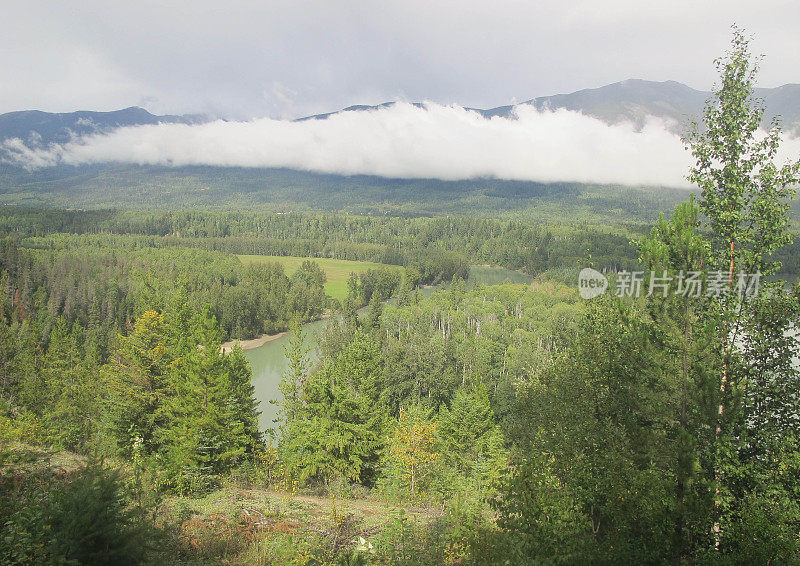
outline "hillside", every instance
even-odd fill
[[[641,126],[649,115],[674,122],[673,130],[682,134],[689,120],[700,116],[706,100],[712,95],[709,91],[697,90],[676,81],[657,82],[639,79],[629,79],[597,88],[580,90],[576,92],[539,97],[524,101],[518,106],[531,105],[540,111],[563,109],[580,112],[611,124],[628,121]],[[774,117],[780,117],[785,130],[795,134],[800,133],[800,84],[788,84],[775,88],[757,88],[755,94],[765,102],[765,122],[769,123]],[[506,105],[488,109],[471,108],[486,117],[509,117],[513,115],[514,105]],[[373,106],[358,105],[345,108],[339,112],[373,110],[392,105],[392,101]],[[306,117],[301,119],[324,119],[338,112],[333,112]]]
[[[130,107],[110,112],[80,111],[65,113],[54,113],[35,110],[26,110],[0,114],[0,139],[18,138],[29,144],[65,143],[76,137],[99,133],[105,133],[119,127],[165,123],[182,123],[189,124],[202,123],[208,119],[200,115],[154,115],[139,107]]]
[[[532,105],[538,110],[568,109],[596,117],[611,124],[629,120],[640,125],[648,115],[674,121],[677,127],[684,127],[689,119],[698,117],[711,93],[707,91],[697,90],[676,81],[657,82],[639,79],[628,79],[601,87],[528,99],[519,105]],[[141,108],[132,107],[110,112],[79,111],[68,113],[52,113],[35,110],[26,110],[0,114],[0,140],[18,138],[28,143],[63,143],[77,136],[106,132],[119,127],[164,123],[177,123],[194,124],[207,121],[208,117],[200,115],[154,115]],[[800,84],[787,84],[773,88],[757,88],[755,94],[763,100],[766,108],[765,122],[779,116],[785,129],[794,133],[800,132]],[[343,112],[356,112],[374,110],[392,106],[395,102],[385,102],[377,105],[353,105],[337,111],[302,117],[296,121],[322,119]],[[505,105],[487,109],[469,108],[487,117],[511,117],[515,106]]]
[[[193,207],[255,208],[274,211],[319,210],[365,214],[401,216],[470,215],[498,217],[514,216],[544,221],[568,217],[572,221],[655,221],[660,212],[667,212],[687,197],[684,189],[626,187],[610,185],[585,185],[574,183],[544,183],[490,179],[447,181],[432,179],[390,179],[372,176],[344,176],[283,169],[143,166],[118,164],[51,167],[30,172],[0,164],[0,205],[41,206],[61,208],[123,208],[146,209]]]

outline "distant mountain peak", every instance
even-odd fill
[[[0,115],[0,139],[19,138],[26,142],[34,142],[38,144],[65,143],[77,136],[108,132],[120,127],[164,123],[180,123],[191,124],[202,123],[209,120],[203,115],[154,115],[140,107],[133,106],[112,111],[78,111],[66,113],[54,113],[35,110],[16,111]]]
[[[595,88],[588,88],[569,93],[534,98],[518,104],[485,109],[467,108],[486,117],[513,117],[515,107],[529,105],[540,111],[566,109],[595,117],[609,124],[631,122],[641,127],[650,116],[665,120],[676,133],[684,133],[690,119],[700,117],[710,92],[697,90],[674,80],[654,81],[638,78],[631,78]],[[108,112],[80,111],[68,113],[52,113],[35,110],[18,111],[0,115],[0,139],[19,138],[30,144],[65,143],[77,136],[108,132],[118,127],[164,123],[196,124],[209,121],[208,117],[200,115],[154,115],[140,107],[130,107]],[[785,130],[795,135],[800,134],[800,84],[786,84],[775,88],[757,88],[755,95],[763,99],[766,107],[765,122],[769,122],[776,116],[780,117]],[[393,106],[397,102],[386,102],[376,105],[353,105],[338,111],[300,118],[296,121],[324,119],[338,113],[369,111]],[[423,107],[423,103],[415,102],[414,106]]]
[[[676,133],[684,133],[690,119],[701,117],[706,100],[712,95],[707,91],[701,91],[674,80],[654,81],[638,78],[630,78],[599,87],[583,89],[570,93],[539,97],[514,105],[508,105],[487,109],[468,108],[487,117],[513,117],[515,107],[530,105],[540,111],[564,109],[580,112],[612,124],[630,121],[641,128],[649,116],[664,119]],[[788,84],[774,88],[756,89],[756,95],[764,99],[766,108],[765,122],[769,122],[774,116],[779,115],[786,130],[800,135],[800,85]],[[354,105],[339,111],[305,117],[298,120],[325,119],[337,113],[380,109],[390,106],[395,102],[387,102],[377,105]]]

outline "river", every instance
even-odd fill
[[[287,368],[288,362],[284,354],[284,346],[288,341],[290,335],[286,334],[259,347],[244,352],[251,366],[256,399],[260,400],[260,411],[259,426],[262,431],[278,428],[274,421],[277,417],[278,407],[273,401],[281,398],[279,387],[280,380]],[[473,266],[469,271],[468,286],[479,284],[489,285],[502,283],[508,281],[515,283],[526,283],[531,281],[531,277],[518,272],[499,267]],[[329,320],[320,320],[304,324],[306,342],[312,361],[316,361],[318,355],[317,348],[320,336]],[[432,292],[433,288],[422,291]]]

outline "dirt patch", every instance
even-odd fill
[[[265,334],[256,338],[248,340],[233,340],[225,342],[221,345],[221,351],[224,355],[230,353],[235,345],[239,344],[243,350],[249,350],[261,347],[267,343],[285,336],[288,332],[284,331],[276,334]]]
[[[234,346],[238,343],[244,351],[258,348],[272,341],[280,338],[286,335],[287,331],[274,334],[264,334],[256,338],[247,340],[231,340],[221,344],[221,351],[223,354],[227,354],[231,352]],[[311,321],[304,322],[303,325],[320,320],[324,320],[331,317],[331,312],[327,309],[320,317]]]

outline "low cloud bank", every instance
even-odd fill
[[[485,177],[544,182],[583,182],[684,187],[691,158],[678,136],[668,131],[666,123],[653,118],[638,132],[632,124],[609,125],[597,119],[572,111],[538,112],[527,105],[516,108],[516,119],[488,118],[459,107],[426,104],[422,109],[403,102],[380,110],[336,114],[327,119],[296,122],[266,119],[243,122],[213,122],[199,125],[165,124],[121,128],[108,134],[86,136],[66,144],[32,148],[17,140],[8,140],[0,145],[0,154],[7,161],[30,168],[110,162],[179,166],[196,165],[251,167],[279,167],[346,175],[362,174],[396,178],[433,178],[455,180]],[[800,154],[799,140],[789,140],[791,146],[789,154]]]

